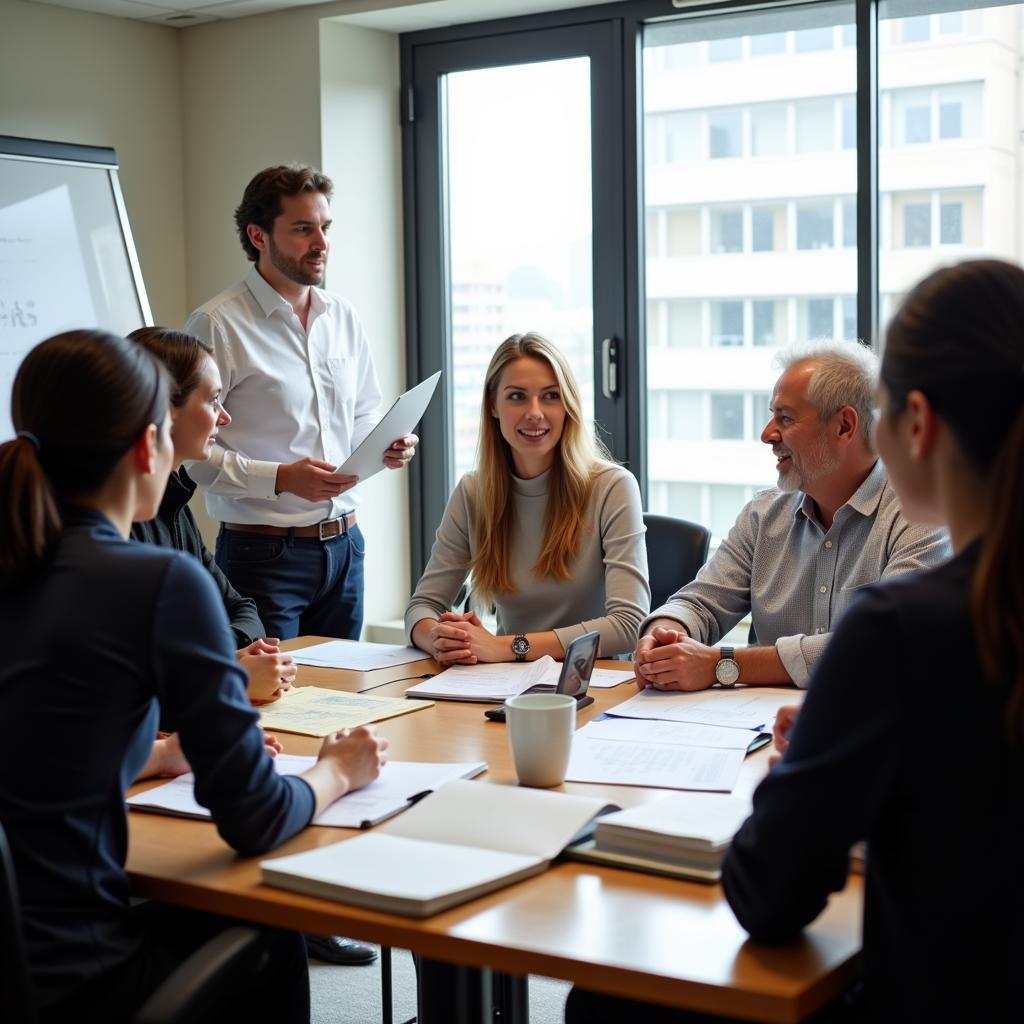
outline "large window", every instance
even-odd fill
[[[809,15],[809,7],[649,26],[644,35],[643,85],[645,130],[656,133],[675,117],[706,118],[709,147],[704,159],[692,159],[684,173],[664,160],[648,160],[643,170],[648,221],[663,209],[685,209],[708,223],[708,246],[688,254],[647,248],[645,306],[656,318],[684,304],[688,311],[686,362],[680,361],[670,340],[647,348],[647,379],[661,396],[687,396],[705,426],[698,437],[663,418],[659,399],[648,404],[647,483],[651,510],[686,516],[697,508],[718,543],[753,490],[774,483],[774,460],[759,438],[767,419],[768,394],[776,375],[771,361],[780,348],[794,341],[848,336],[843,297],[856,295],[856,197],[852,194],[856,159],[856,51],[846,31],[853,23],[853,4],[833,4]],[[683,65],[676,52],[697,45],[698,59]],[[785,73],[769,70],[769,62],[784,59]],[[720,70],[714,54],[732,55]]]
[[[1024,64],[1024,4],[967,0],[816,0],[694,7],[673,20],[669,0],[626,0],[618,5],[535,15],[490,31],[486,23],[404,36],[405,95],[417,108],[406,119],[410,376],[445,368],[449,390],[443,414],[431,410],[413,472],[415,573],[456,475],[472,461],[482,363],[503,334],[530,327],[549,334],[569,352],[604,440],[642,482],[648,509],[702,521],[720,542],[744,500],[776,480],[772,458],[760,440],[780,347],[821,337],[878,344],[878,328],[913,284],[939,264],[982,254],[1021,259],[1020,69]],[[856,31],[877,19],[877,53]]]

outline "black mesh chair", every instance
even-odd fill
[[[680,587],[692,581],[707,559],[711,536],[710,531],[702,525],[674,517],[645,513],[643,517],[647,530],[646,539],[652,610],[664,604]]]
[[[136,1015],[134,1024],[198,1024],[224,1018],[234,996],[245,989],[262,955],[258,931],[235,926],[220,933],[197,950],[177,968],[149,998]],[[0,824],[0,1004],[3,1008],[3,1018],[25,1024],[36,1024],[38,1019],[33,998],[12,857],[4,829]]]

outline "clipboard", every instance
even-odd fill
[[[410,433],[423,416],[433,396],[442,372],[437,371],[399,397],[388,411],[345,462],[335,468],[334,474],[338,476],[356,475],[361,482],[385,468],[383,459],[386,449],[396,440]]]

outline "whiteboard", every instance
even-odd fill
[[[118,181],[115,150],[0,136],[0,443],[15,434],[10,417],[10,394],[15,373],[26,353],[40,341],[56,333],[73,328],[102,328],[121,335],[153,323]]]

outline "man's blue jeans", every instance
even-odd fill
[[[231,530],[221,527],[216,543],[216,562],[239,592],[254,599],[267,635],[285,640],[300,635],[320,635],[358,640],[362,628],[365,543],[358,525],[354,525],[348,532],[325,541],[312,538],[281,537]]]

